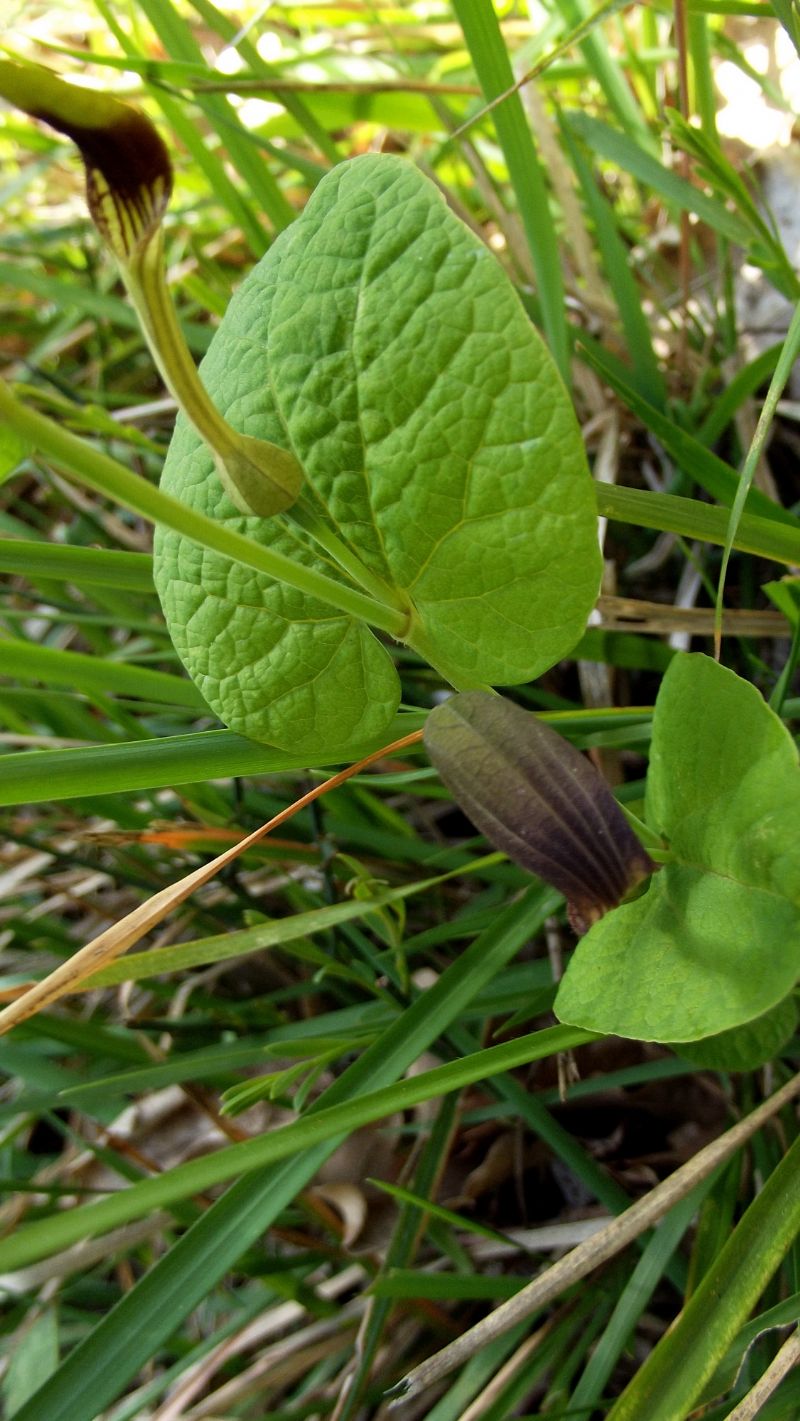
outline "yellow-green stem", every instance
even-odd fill
[[[180,327],[164,273],[163,245],[160,231],[153,236],[130,263],[121,264],[122,274],[152,355],[165,382],[180,407],[214,455],[217,470],[228,495],[241,512],[269,517],[291,506],[299,494],[303,479],[302,467],[292,453],[270,442],[238,433],[223,419],[202,383]]]

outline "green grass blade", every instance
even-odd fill
[[[246,130],[242,126],[234,109],[225,95],[205,94],[202,105],[229,157],[231,163],[248,186],[258,209],[266,214],[276,229],[280,230],[293,221],[295,213]],[[202,53],[187,22],[169,0],[139,0],[139,6],[149,20],[160,40],[173,59],[196,63],[202,62]]]
[[[583,140],[594,153],[618,165],[621,169],[661,195],[666,201],[698,216],[720,235],[748,249],[755,234],[739,216],[730,212],[725,206],[670,170],[627,135],[584,113],[569,111],[564,114],[564,121],[578,138]]]
[[[699,441],[710,447],[720,438],[746,399],[751,396],[773,375],[783,345],[774,345],[757,356],[742,369],[737,372],[715,400],[713,406],[696,433]]]
[[[608,1421],[676,1421],[691,1409],[800,1230],[800,1140],[795,1140],[750,1206],[676,1322],[658,1344],[608,1414]]]
[[[617,370],[604,360],[602,351],[593,343],[591,347],[582,337],[582,352],[604,380],[611,384],[628,408],[632,410],[661,442],[684,473],[721,502],[732,506],[739,488],[739,474],[678,425],[667,415],[663,414],[639,395],[632,387],[619,377]],[[798,528],[800,523],[794,514],[783,508],[758,489],[748,490],[747,508],[750,513]]]
[[[492,117],[505,157],[527,238],[536,275],[544,332],[554,359],[565,381],[569,382],[570,337],[565,315],[565,302],[558,243],[544,173],[522,105],[519,94],[515,92],[492,111]],[[454,9],[462,28],[485,99],[489,102],[513,86],[514,76],[495,10],[490,0],[454,0]]]
[[[212,1206],[68,1357],[59,1369],[16,1416],[15,1421],[90,1421],[109,1403],[241,1255],[269,1227],[298,1192],[307,1185],[337,1143],[336,1139],[303,1150],[293,1160],[261,1170],[237,1183]],[[310,1123],[317,1112],[350,1101],[366,1088],[385,1087],[397,1080],[455,1019],[540,926],[550,904],[550,895],[530,889],[522,899],[499,915],[493,927],[479,937],[367,1052],[334,1083],[299,1123]],[[552,1032],[547,1050],[557,1049]]]
[[[192,0],[192,6],[207,25],[229,43],[236,41],[237,51],[254,74],[263,76],[266,82],[265,87],[269,88],[269,79],[276,76],[275,68],[262,58],[257,48],[226,15],[208,0]],[[330,164],[336,164],[341,158],[336,145],[325,130],[319,123],[303,99],[297,94],[282,90],[278,100],[306,133],[311,141],[328,160]]]
[[[61,800],[90,795],[167,787],[232,776],[266,774],[309,769],[308,755],[295,755],[259,744],[227,731],[207,731],[77,749],[26,751],[0,756],[0,805]],[[331,747],[330,755],[317,757],[315,768],[337,765],[350,756],[354,761],[380,748],[383,743],[422,728],[425,712],[399,713],[383,737],[348,748],[348,755],[343,755],[342,747]]]
[[[94,1237],[153,1210],[176,1204],[217,1184],[339,1138],[385,1116],[544,1057],[597,1038],[579,1028],[558,1026],[546,1029],[482,1051],[381,1089],[373,1089],[347,1102],[309,1111],[296,1121],[266,1135],[217,1150],[214,1154],[183,1164],[162,1175],[145,1180],[102,1201],[19,1228],[14,1235],[0,1241],[0,1269],[15,1269],[71,1245],[84,1237]],[[387,1037],[396,1031],[393,1025],[362,1057],[357,1065],[379,1053]],[[542,896],[541,889],[531,890],[537,906]],[[489,930],[475,941],[494,941]],[[510,910],[497,919],[504,923]]]
[[[0,537],[0,572],[21,574],[34,578],[38,576],[49,579],[73,581],[80,586],[100,586],[145,593],[153,594],[152,559],[148,554],[77,547],[58,544],[43,544],[30,540]]]
[[[631,91],[630,82],[615,60],[611,49],[603,35],[592,32],[582,40],[580,45],[589,69],[594,75],[612,112],[616,115],[621,127],[627,132],[636,136],[636,140],[640,146],[653,152],[657,152],[657,144],[649,131]],[[589,19],[589,10],[585,0],[561,0],[559,11],[573,28]]]
[[[648,321],[642,309],[642,296],[631,271],[629,252],[620,238],[611,208],[601,194],[589,165],[567,126],[562,124],[562,134],[590,216],[594,225],[598,251],[610,286],[616,300],[632,365],[630,379],[638,393],[653,406],[663,411],[666,405],[666,387],[653,348]]]
[[[700,1205],[717,1180],[719,1174],[712,1174],[689,1195],[672,1209],[648,1240],[640,1258],[632,1272],[583,1374],[570,1398],[570,1407],[580,1414],[584,1407],[588,1415],[600,1403],[603,1391],[621,1354],[627,1345],[643,1310],[647,1307],[654,1291],[663,1278],[668,1262],[689,1227]]]
[[[190,708],[208,713],[201,694],[190,680],[146,668],[70,651],[62,651],[10,638],[0,638],[0,663],[4,675],[13,676],[25,681],[41,682],[48,686],[61,686],[84,692],[117,693]]]
[[[721,633],[725,582],[733,545],[746,503],[753,491],[752,484],[773,421],[780,396],[791,375],[800,347],[800,303],[795,309],[787,335],[759,417],[756,429],[743,468],[731,510],[719,575],[715,613],[715,638],[718,646]]]
[[[218,936],[128,955],[87,979],[87,988],[114,985],[125,981],[138,980],[221,961],[252,952],[267,950],[363,917],[439,884],[450,877],[449,873],[376,893],[368,899],[357,899],[334,904]]]
[[[729,512],[728,508],[718,508],[681,496],[652,493],[643,490],[597,484],[596,489],[598,512],[609,519],[682,535],[723,546],[727,535]],[[792,565],[797,564],[800,553],[800,529],[766,518],[745,514],[740,520],[734,545],[737,549]]]

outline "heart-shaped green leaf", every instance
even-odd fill
[[[606,915],[580,942],[558,992],[555,1009],[561,1021],[602,1032],[663,1041],[690,1041],[725,1031],[764,1014],[790,992],[800,972],[800,781],[796,746],[785,727],[751,685],[703,655],[675,657],[664,678],[655,708],[646,813],[650,826],[668,842],[673,857],[652,880],[644,895]]]
[[[551,359],[494,256],[450,211],[435,186],[404,160],[380,154],[341,164],[319,184],[300,219],[278,239],[232,302],[202,369],[215,405],[235,428],[291,449],[305,470],[307,497],[328,528],[408,613],[407,641],[458,686],[521,682],[539,674],[573,648],[596,596],[600,570],[592,489],[575,415]],[[250,737],[308,752],[380,733],[393,714],[400,692],[387,654],[364,625],[162,531],[156,539],[156,579],[175,645],[207,701],[230,727]],[[188,503],[334,576],[336,570],[303,530],[286,519],[243,520],[222,493],[209,457],[181,420],[165,466],[163,487]]]

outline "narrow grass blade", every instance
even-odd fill
[[[793,369],[800,347],[800,303],[795,310],[757,425],[742,471],[735,497],[732,504],[720,570],[715,610],[715,646],[717,658],[720,652],[725,580],[735,537],[747,499],[752,493],[752,483],[764,448],[780,397]]]
[[[609,1421],[638,1421],[645,1415],[649,1421],[672,1421],[692,1408],[739,1328],[743,1325],[800,1230],[800,1138],[793,1144],[765,1183],[677,1320],[658,1344],[608,1414]]]
[[[310,769],[308,755],[292,755],[269,746],[260,745],[227,731],[208,731],[75,749],[27,751],[0,756],[0,805],[53,801],[92,795],[199,783],[203,780],[242,775],[267,774]],[[400,713],[386,731],[393,739],[422,728],[424,712]],[[329,754],[318,757],[313,769],[336,765],[351,757],[342,748],[332,746]],[[379,747],[377,740],[348,748],[354,759],[362,758]]]
[[[240,1256],[266,1230],[298,1192],[307,1185],[341,1136],[314,1145],[297,1143],[295,1158],[240,1180],[208,1210],[74,1351],[18,1414],[14,1421],[90,1421],[111,1401]],[[539,890],[529,890],[525,897],[499,915],[493,927],[479,937],[364,1055],[328,1089],[300,1124],[312,1123],[314,1113],[352,1101],[368,1087],[380,1089],[396,1081],[458,1016],[541,925],[546,897]],[[557,1048],[552,1037],[546,1050]]]
[[[631,382],[641,396],[657,409],[664,411],[666,404],[666,387],[653,348],[648,321],[642,309],[642,297],[631,270],[630,256],[619,235],[612,210],[600,192],[590,167],[567,125],[561,124],[562,132],[587,209],[594,225],[598,252],[617,304],[631,362]]]
[[[282,192],[266,163],[240,122],[235,110],[225,95],[204,95],[203,107],[227,153],[234,168],[248,185],[258,211],[263,211],[279,231],[294,219],[294,210]],[[158,0],[139,0],[139,6],[150,21],[161,42],[174,59],[197,63],[202,62],[202,53],[187,22],[175,7]]]
[[[270,79],[277,77],[274,66],[267,63],[261,56],[256,46],[229,17],[208,0],[192,0],[192,6],[205,23],[229,43],[236,41],[236,49],[253,73],[264,77],[267,90]],[[300,95],[282,88],[278,100],[306,133],[310,140],[332,165],[338,162],[341,156],[336,145],[316,119],[308,106]]]
[[[594,75],[611,111],[615,114],[622,129],[633,136],[638,145],[645,151],[657,152],[657,144],[646,125],[641,111],[631,90],[630,77],[625,74],[616,60],[611,47],[602,34],[591,33],[581,40],[581,48],[589,69]],[[561,0],[560,12],[573,28],[591,18],[585,0]]]
[[[82,949],[0,1012],[0,1034],[76,988],[91,973],[104,967],[136,943],[197,889],[208,882],[249,848],[310,803],[341,784],[372,761],[397,749],[406,748],[406,741],[383,746],[372,755],[323,782],[281,811],[266,823],[215,858],[157,893],[101,933]]]
[[[596,498],[599,514],[613,520],[674,533],[723,546],[728,532],[729,510],[684,497],[602,484],[596,484]],[[740,520],[734,546],[743,551],[795,566],[800,556],[800,529],[774,519],[744,514]]]
[[[588,1415],[600,1403],[604,1389],[621,1354],[627,1345],[642,1312],[647,1306],[656,1287],[664,1276],[666,1266],[716,1179],[716,1175],[712,1175],[675,1206],[653,1233],[629,1278],[602,1336],[597,1343],[585,1371],[570,1397],[570,1407],[580,1414],[584,1407]]]
[[[482,1080],[597,1038],[579,1028],[557,1026],[536,1032],[387,1086],[372,1089],[345,1103],[327,1106],[329,1097],[325,1092],[326,1110],[311,1108],[300,1119],[267,1134],[222,1149],[136,1184],[103,1200],[20,1227],[14,1235],[0,1241],[0,1270],[22,1267],[87,1237],[94,1237],[157,1208],[168,1207],[223,1182],[342,1137],[374,1121]],[[381,1045],[400,1023],[395,1023],[361,1056],[359,1064],[380,1054]],[[476,942],[494,942],[494,935],[487,931]],[[505,923],[511,910],[506,910],[496,921]],[[530,907],[530,896],[523,901]]]
[[[62,686],[88,693],[97,692],[134,696],[171,705],[189,707],[201,713],[208,712],[202,697],[194,684],[187,679],[146,668],[71,651],[62,651],[11,638],[0,638],[0,661],[4,675],[16,677],[24,681],[42,682],[45,686]]]
[[[0,572],[13,573],[33,578],[40,576],[47,579],[73,581],[80,586],[101,586],[124,590],[153,594],[152,559],[148,554],[79,547],[57,544],[41,544],[31,540],[0,537]]]
[[[723,1163],[785,1105],[800,1093],[800,1075],[795,1076],[745,1118],[704,1148],[610,1224],[566,1255],[513,1299],[496,1310],[429,1359],[413,1369],[399,1385],[398,1393],[409,1400],[458,1366],[477,1349],[536,1310],[615,1255],[661,1219],[665,1213]],[[625,1418],[638,1421],[646,1413],[649,1421],[671,1421],[682,1412],[678,1406],[671,1412],[626,1411]],[[704,1333],[694,1316],[695,1348],[704,1347]],[[794,1189],[793,1211],[800,1219],[800,1191]],[[676,1352],[670,1353],[670,1367],[676,1368]],[[745,1310],[745,1317],[758,1295],[757,1291]],[[800,1140],[791,1148],[800,1154]],[[790,1230],[786,1248],[794,1235]]]
[[[527,238],[535,271],[545,336],[562,377],[569,382],[570,337],[565,316],[565,304],[558,243],[544,174],[518,92],[514,92],[493,111],[492,116],[505,157]],[[484,96],[489,101],[513,87],[514,77],[492,0],[454,0],[454,9],[461,25]]]
[[[778,344],[764,351],[737,372],[715,400],[711,409],[696,433],[698,440],[709,447],[716,443],[746,400],[756,392],[773,374],[783,346]]]
[[[591,345],[581,337],[581,352],[602,378],[612,386],[628,408],[633,411],[661,442],[685,474],[721,502],[733,506],[740,484],[738,473],[678,425],[674,420],[651,405],[634,390],[604,358],[602,350],[595,344]],[[797,517],[756,488],[748,488],[747,508],[750,513],[795,527],[800,527]]]
[[[564,121],[578,138],[582,139],[594,153],[618,165],[627,173],[657,192],[668,202],[697,215],[720,235],[748,249],[754,236],[749,226],[737,215],[730,212],[725,206],[667,168],[629,136],[586,114],[571,111],[564,114]]]

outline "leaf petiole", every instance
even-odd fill
[[[155,523],[168,527],[199,544],[297,589],[404,641],[408,631],[409,617],[359,591],[300,564],[172,498],[101,451],[61,427],[47,417],[18,401],[4,382],[0,381],[0,417],[50,459],[80,482],[116,500],[119,504]]]

